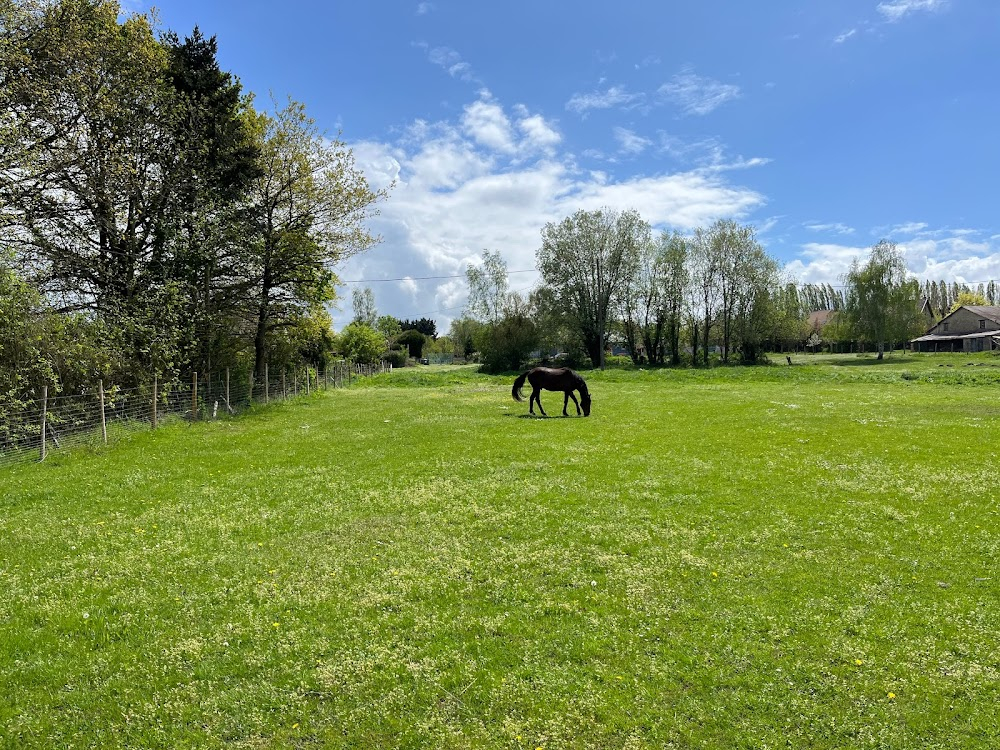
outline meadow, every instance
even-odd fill
[[[534,419],[509,395],[512,378],[479,375],[470,368],[410,368],[229,419],[123,435],[111,447],[72,451],[0,471],[0,748],[321,748],[990,748],[1000,746],[1000,582],[996,568],[1000,527],[1000,358],[937,355],[873,358],[799,356],[791,367],[585,372],[594,400],[590,418],[560,418],[561,394],[542,395],[549,419]]]

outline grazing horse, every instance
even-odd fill
[[[568,416],[567,411],[568,402],[571,397],[576,406],[578,416],[581,412],[581,402],[584,416],[590,416],[591,398],[586,384],[583,378],[569,368],[556,368],[536,367],[518,376],[513,385],[512,396],[515,401],[523,402],[523,396],[521,390],[526,380],[531,384],[533,390],[529,402],[529,413],[534,415],[533,406],[536,401],[542,414],[546,416],[540,401],[540,390],[560,391],[564,392],[564,401],[563,416]],[[579,403],[572,391],[579,390],[581,398]]]

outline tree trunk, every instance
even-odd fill
[[[254,342],[254,368],[255,378],[259,379],[263,377],[266,358],[266,336],[269,319],[268,310],[268,299],[269,291],[265,288],[262,292],[262,298],[260,302],[259,310]]]

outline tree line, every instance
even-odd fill
[[[570,365],[603,367],[609,352],[623,352],[637,365],[696,365],[762,362],[766,352],[818,347],[825,343],[882,353],[923,332],[929,323],[923,300],[929,304],[937,319],[959,304],[989,304],[989,299],[960,284],[921,283],[908,275],[901,251],[886,239],[873,246],[866,261],[855,260],[840,284],[796,284],[785,280],[779,263],[759,244],[754,227],[723,219],[687,235],[665,231],[658,234],[634,210],[581,211],[543,228],[536,259],[541,281],[528,293],[511,291],[506,263],[498,252],[483,250],[482,263],[465,270],[470,295],[463,316],[453,321],[447,336],[438,337],[414,321],[401,321],[376,313],[373,294],[369,288],[354,290],[354,319],[342,335],[351,339],[346,348],[360,361],[394,355],[394,349],[419,358],[423,349],[479,359],[488,371],[515,370],[534,358],[556,358]],[[822,335],[810,322],[811,312],[832,311]]]
[[[920,300],[927,297],[939,316],[958,304],[990,304],[990,297],[978,296],[962,285],[922,283],[908,276],[901,251],[886,239],[874,245],[866,262],[856,260],[840,284],[794,284],[784,279],[779,263],[760,245],[753,227],[721,219],[688,235],[665,231],[658,234],[635,211],[579,211],[560,222],[545,225],[536,256],[542,282],[527,295],[509,291],[506,265],[499,254],[485,250],[483,264],[467,270],[470,297],[465,316],[452,324],[452,335],[461,346],[479,352],[488,370],[518,369],[533,352],[555,353],[565,362],[603,367],[609,351],[622,350],[635,364],[706,365],[712,362],[752,364],[763,360],[766,352],[822,343],[807,319],[812,312],[826,309],[836,313],[827,341],[845,341],[856,347],[868,347],[881,358],[886,346],[901,345],[927,327]]]
[[[387,194],[370,188],[345,143],[321,133],[301,103],[292,101],[263,110],[218,63],[216,38],[205,38],[197,27],[186,37],[158,30],[146,14],[127,15],[114,0],[0,0],[0,390],[10,402],[43,381],[70,389],[101,377],[124,385],[158,374],[162,382],[186,372],[244,366],[260,375],[267,362],[274,368],[303,363],[322,365],[331,348],[332,328],[325,305],[335,298],[335,265],[379,241],[365,226]]]

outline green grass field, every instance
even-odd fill
[[[509,397],[512,377],[492,378],[461,368],[414,368],[223,421],[129,435],[107,449],[79,451],[0,472],[0,747],[481,748],[993,748],[1000,745],[1000,578],[996,567],[1000,531],[1000,358],[927,356],[872,359],[796,356],[796,366],[679,371],[585,373],[594,398],[592,417],[535,419]],[[542,398],[549,415],[561,413],[561,395]]]

